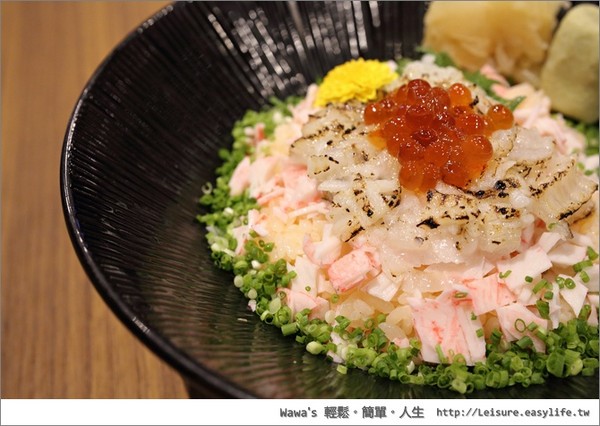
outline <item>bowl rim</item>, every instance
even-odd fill
[[[240,398],[256,398],[257,396],[247,391],[224,376],[194,360],[173,345],[168,339],[145,324],[119,295],[94,259],[93,255],[87,244],[77,219],[77,210],[74,204],[70,166],[72,162],[71,150],[75,144],[74,136],[82,108],[88,99],[98,80],[113,60],[135,39],[142,36],[148,29],[167,17],[176,9],[184,7],[186,3],[177,1],[163,7],[134,28],[105,56],[86,83],[76,102],[75,106],[69,118],[61,152],[60,171],[60,190],[63,213],[69,235],[79,260],[90,280],[104,301],[121,322],[147,347],[180,374],[189,390],[189,379],[193,380],[193,386],[202,383],[231,397]]]

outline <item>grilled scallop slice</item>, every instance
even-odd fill
[[[303,129],[303,136],[291,146],[291,158],[306,164],[309,175],[318,181],[320,190],[332,203],[333,232],[344,241],[349,241],[366,229],[380,221],[382,217],[397,205],[400,199],[400,189],[397,178],[399,170],[398,162],[384,150],[377,149],[368,139],[368,129],[364,124],[362,117],[364,109],[364,104],[351,102],[343,105],[333,104],[313,115]]]
[[[395,235],[405,235],[411,241],[418,241],[418,258],[425,262],[449,258],[443,252],[449,243],[457,261],[476,249],[494,256],[505,256],[520,248],[522,232],[538,218],[566,238],[571,237],[570,224],[589,214],[595,206],[592,199],[597,190],[597,183],[583,174],[573,158],[559,154],[552,138],[539,135],[537,131],[516,126],[510,129],[495,132],[490,139],[495,153],[481,176],[464,189],[440,183],[426,195],[415,196],[418,204],[408,210],[402,205],[414,197],[407,192],[403,193],[398,181],[399,163],[386,150],[377,148],[369,141],[368,134],[371,128],[363,122],[364,105],[357,102],[344,104],[332,104],[314,114],[303,128],[303,136],[291,146],[291,157],[307,166],[308,174],[318,181],[318,188],[332,204],[333,233],[346,243],[373,227],[382,227]]]
[[[309,121],[305,124],[302,130],[302,137],[293,143],[291,148],[290,155],[293,159],[302,162],[307,163],[309,158],[322,155],[343,140],[345,135],[352,131],[362,123],[362,115],[363,109],[362,104],[351,103],[347,104],[338,104],[319,110],[314,114],[309,117]]]
[[[567,224],[570,224],[588,215],[594,207],[592,197],[598,188],[598,184],[584,175],[578,168],[574,158],[567,161],[563,161],[551,170],[555,170],[555,173],[539,173],[530,185],[531,195],[533,200],[531,211],[545,222],[548,226],[552,225],[557,226],[561,229],[565,229]]]

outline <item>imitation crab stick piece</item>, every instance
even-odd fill
[[[321,200],[321,196],[318,190],[316,181],[308,176],[306,166],[289,164],[284,169],[281,176],[285,190],[284,197],[284,201],[287,208],[294,209],[305,206],[311,202],[316,202]]]
[[[548,327],[548,321],[538,316],[532,312],[526,307],[518,303],[512,304],[498,308],[496,311],[501,329],[505,337],[509,342],[517,340],[524,336],[530,336],[536,351],[541,352],[545,351],[545,343],[526,327],[532,322],[547,331]]]
[[[400,284],[391,280],[385,273],[381,272],[381,273],[367,283],[363,289],[369,294],[382,300],[387,302],[391,301],[394,296],[398,291]]]
[[[587,287],[583,284],[578,276],[572,277],[565,276],[563,275],[559,275],[560,278],[567,280],[572,280],[573,284],[570,286],[565,286],[560,290],[560,294],[565,301],[569,304],[575,314],[578,315],[582,308],[586,298],[588,291]]]
[[[591,305],[591,310],[590,314],[588,318],[588,324],[591,326],[597,326],[599,325],[598,318],[598,310],[595,306]]]
[[[268,233],[265,223],[266,219],[266,215],[255,209],[248,210],[248,224],[249,230],[253,230],[260,236],[266,236]]]
[[[506,305],[515,301],[515,295],[504,285],[498,282],[497,275],[491,275],[482,279],[464,281],[464,285],[467,289],[473,305],[473,311],[477,316],[492,311],[500,307]]]
[[[480,73],[497,83],[492,84],[491,88],[497,95],[502,96],[502,93],[507,90],[510,84],[495,68],[488,64],[484,64],[480,69]]]
[[[567,242],[557,244],[548,254],[549,258],[555,266],[567,267],[583,260],[586,256],[587,248]]]
[[[594,295],[588,293],[587,301],[589,304],[591,308],[590,314],[588,317],[588,324],[592,326],[598,326],[598,312],[599,300],[599,296],[598,294],[594,294]]]
[[[483,257],[482,258],[459,264],[445,263],[434,264],[427,266],[425,270],[429,272],[435,272],[443,274],[448,277],[459,281],[463,281],[477,279],[481,279],[495,268],[495,265]]]
[[[468,352],[462,353],[468,365],[472,365],[476,362],[485,360],[485,340],[481,322],[479,318],[473,315],[473,309],[472,300],[466,287],[458,290],[455,289],[443,292],[437,298],[440,302],[449,304],[454,307],[454,312],[459,323],[467,346]]]
[[[309,120],[309,116],[317,110],[313,105],[316,98],[318,87],[316,84],[311,84],[308,88],[306,96],[304,100],[300,102],[297,106],[292,109],[292,116],[295,122],[303,124]]]
[[[319,296],[315,297],[316,305],[311,311],[309,315],[309,319],[311,320],[315,318],[324,318],[324,317],[330,306],[328,300],[323,298]]]
[[[309,234],[305,235],[303,242],[303,250],[307,257],[315,264],[321,267],[327,265],[331,265],[334,261],[340,257],[342,249],[342,241],[331,233],[332,228],[332,224],[328,224],[323,227],[323,236],[321,242],[313,242]]]
[[[313,310],[319,303],[318,299],[304,292],[296,291],[286,288],[279,288],[278,291],[283,291],[286,295],[286,305],[291,309],[292,313],[292,318],[299,312],[305,309]]]
[[[292,210],[287,213],[288,218],[294,218],[302,216],[307,216],[317,214],[323,214],[323,215],[327,214],[330,210],[328,203],[321,201],[316,202],[310,202],[306,205],[295,210]]]
[[[263,123],[257,123],[254,127],[254,135],[253,144],[255,145],[259,142],[265,139],[265,124]]]
[[[541,247],[547,254],[562,238],[559,233],[551,232],[543,232],[540,236],[536,244]]]
[[[276,187],[275,181],[279,178],[276,175],[276,169],[280,161],[279,156],[268,156],[266,157],[260,157],[250,164],[250,195],[254,198],[258,198]]]
[[[459,323],[455,321],[453,307],[449,305],[441,303],[434,299],[410,298],[408,301],[413,313],[414,326],[421,342],[421,356],[425,362],[440,363],[440,354],[438,354],[437,348],[443,351],[444,357],[450,348],[462,352],[467,348],[463,338],[461,338],[460,343],[456,337],[453,345],[448,344],[449,336],[459,334],[456,329]]]
[[[493,90],[500,96],[507,99],[514,99],[521,96],[525,98],[513,112],[514,118],[516,123],[526,128],[536,128],[543,136],[551,136],[554,140],[559,151],[563,154],[569,154],[573,149],[583,147],[585,143],[583,136],[576,130],[568,126],[562,117],[551,116],[551,101],[549,97],[545,95],[543,91],[535,89],[531,84],[526,83],[523,83],[510,87],[499,85],[493,85]]]
[[[542,247],[536,244],[525,251],[512,258],[498,261],[497,268],[500,274],[499,276],[503,281],[515,294],[519,293],[522,288],[526,283],[525,278],[529,276],[534,277],[538,276],[553,266],[547,254]]]
[[[415,329],[421,341],[421,355],[424,361],[433,363],[446,362],[452,362],[453,355],[461,354],[465,359],[466,365],[472,365],[476,362],[485,360],[485,341],[482,333],[478,334],[477,330],[483,329],[479,318],[471,318],[471,303],[467,300],[457,300],[455,291],[446,291],[436,299],[409,298],[408,301],[412,309]],[[454,298],[458,303],[452,303]],[[439,358],[444,356],[445,360]]]
[[[404,338],[396,338],[392,339],[392,343],[393,343],[400,348],[403,348],[410,347],[410,342],[408,338],[406,337],[402,337]]]
[[[232,234],[237,242],[235,253],[239,254],[243,252],[244,246],[249,237],[250,232],[252,231],[256,232],[259,236],[267,236],[268,231],[265,225],[266,215],[255,209],[249,210],[247,215],[248,219],[248,225],[241,225],[232,229]]]
[[[233,196],[242,194],[247,187],[249,186],[250,182],[250,165],[251,165],[249,157],[246,156],[236,167],[229,182],[230,194]]]
[[[354,250],[335,261],[328,269],[328,273],[329,279],[336,292],[341,293],[346,291],[354,287],[366,278],[370,272],[379,272],[379,267],[368,252],[364,249],[360,248]]]
[[[291,290],[306,293],[313,297],[317,297],[319,267],[310,261],[309,259],[304,256],[298,256],[295,260],[295,265],[288,268],[288,269],[296,273],[296,277],[291,282]]]
[[[600,271],[599,264],[596,263],[590,267],[585,269],[589,279],[588,283],[584,283],[590,292],[598,292],[600,287]]]
[[[559,295],[560,290],[558,284],[554,282],[551,289],[553,296],[548,302],[548,316],[551,324],[551,328],[558,328],[560,321],[561,305],[561,301]]]

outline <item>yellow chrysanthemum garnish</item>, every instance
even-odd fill
[[[390,67],[387,63],[374,60],[365,60],[360,58],[358,59],[349,61],[334,68],[326,75],[318,90],[315,102],[315,106],[324,106],[332,102],[344,102],[354,99],[364,102],[376,99],[377,90],[387,84],[391,83],[398,76]]]

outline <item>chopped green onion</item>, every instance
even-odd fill
[[[238,273],[243,273],[247,271],[249,267],[248,263],[244,260],[243,259],[236,262],[233,267],[234,269],[234,271],[241,271]]]
[[[480,328],[476,330],[476,334],[478,338],[480,338],[484,336],[484,330],[481,328]]]
[[[549,319],[549,306],[548,302],[541,300],[536,301],[536,306],[541,317],[545,319]]]
[[[486,376],[485,382],[486,386],[493,388],[502,388],[506,386],[509,382],[508,371],[504,370],[496,370],[494,371],[490,371]]]
[[[547,337],[547,332],[545,329],[541,328],[537,328],[535,332],[536,337],[537,337],[542,340],[545,341]]]
[[[515,320],[514,325],[514,326],[517,331],[521,333],[525,331],[526,327],[526,324],[523,319],[519,318]]]
[[[306,349],[308,352],[314,355],[317,355],[324,351],[325,347],[320,343],[315,341],[312,341],[307,344]]]
[[[437,344],[435,348],[437,354],[441,364],[446,364],[448,363],[448,359],[447,358],[444,354],[439,344]]]
[[[337,303],[339,300],[339,295],[337,294],[335,294],[331,296],[330,301],[332,303]]]
[[[576,285],[575,281],[571,278],[567,278],[566,280],[565,278],[564,284],[567,289],[573,289],[577,286]]]
[[[467,390],[467,382],[466,384],[463,380],[456,378],[451,382],[450,387],[461,394],[465,394]]]
[[[508,277],[511,273],[512,272],[511,270],[507,270],[507,271],[500,273],[499,274],[499,278],[503,279]]]
[[[565,361],[565,355],[561,353],[557,352],[552,352],[548,357],[546,361],[546,367],[549,373],[555,376],[560,377],[564,377]]]
[[[583,260],[573,265],[573,269],[575,273],[583,271],[585,268],[593,266],[593,262],[590,260]]]
[[[267,310],[265,310],[260,316],[261,321],[267,322],[268,323],[272,322],[273,314]]]
[[[581,279],[584,283],[588,283],[590,282],[590,278],[586,271],[581,271],[579,274],[579,275]]]
[[[417,48],[418,52],[423,53],[430,54],[434,56],[434,62],[437,66],[442,67],[456,67],[456,65],[450,56],[445,52],[437,52],[430,49],[420,46]]]
[[[516,342],[517,346],[518,346],[522,349],[524,349],[528,348],[532,346],[533,342],[529,336],[524,336]]]
[[[456,292],[454,295],[455,298],[464,298],[468,296],[468,293],[466,292]]]
[[[268,277],[267,277],[263,279],[265,280],[265,281],[263,285],[263,289],[265,293],[266,294],[270,296],[274,294],[275,294],[277,288],[275,283],[271,282],[268,281]]]
[[[544,279],[543,279],[536,283],[536,285],[532,288],[533,293],[537,293],[542,289],[548,284],[548,281]]]
[[[496,344],[498,344],[500,341],[502,337],[502,333],[498,329],[494,329],[491,334],[490,337],[491,341]]]
[[[347,374],[347,367],[345,365],[339,364],[338,365],[336,369],[338,373],[343,374]]]
[[[349,334],[350,339],[360,339],[364,333],[362,329],[363,328],[357,327]]]
[[[348,364],[364,369],[372,365],[373,362],[376,358],[377,352],[371,348],[349,348],[347,354],[347,360]]]
[[[587,250],[587,255],[590,260],[592,260],[592,261],[597,259],[599,255],[598,254],[592,247],[588,247]]]
[[[533,282],[533,277],[529,276],[527,276],[524,278],[526,282],[530,283]]]
[[[528,330],[530,331],[534,331],[540,326],[537,323],[533,322],[531,322],[527,327]]]
[[[243,285],[243,277],[239,275],[236,275],[234,278],[234,286],[237,288],[241,288]]]
[[[341,330],[345,330],[350,324],[351,321],[347,318],[343,316],[337,316],[335,319],[338,324],[339,329]]]
[[[471,314],[471,320],[477,320],[478,317],[477,316],[473,311]]]
[[[274,318],[274,324],[280,327],[286,324],[289,324],[292,318],[292,313],[291,309],[287,306],[283,306],[275,313]],[[277,300],[279,299],[274,299]]]
[[[298,329],[297,324],[298,323],[292,322],[294,323],[284,324],[281,327],[282,334],[285,336],[291,335],[296,333]]]
[[[451,385],[452,377],[448,374],[442,374],[437,377],[437,386],[442,389],[447,388]]]
[[[584,305],[581,309],[579,313],[578,318],[582,320],[587,320],[591,312],[591,306],[589,305]]]
[[[299,325],[304,326],[308,323],[308,316],[310,312],[310,309],[306,308],[296,314],[296,321],[297,321]]]
[[[553,299],[554,295],[555,294],[551,291],[546,291],[544,294],[544,299],[551,300],[549,299]]]
[[[565,355],[566,375],[576,375],[580,373],[583,367],[583,362],[581,358],[581,354],[575,350],[565,349]]]
[[[306,292],[310,292],[311,290],[311,286],[306,286],[305,289]]]
[[[452,364],[462,364],[466,365],[466,360],[465,358],[461,353],[454,355],[452,359]]]
[[[279,311],[282,305],[281,303],[281,299],[277,298],[273,298],[269,303],[269,308],[268,306],[269,312],[274,314]]]

